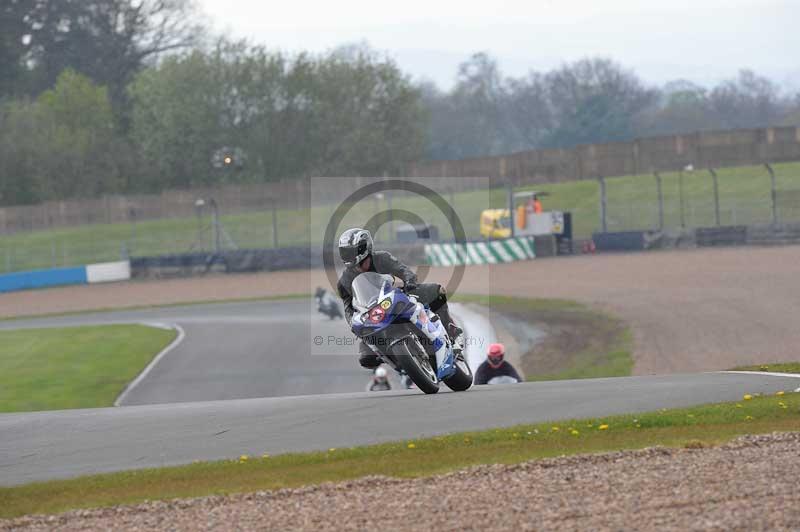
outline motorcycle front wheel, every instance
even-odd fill
[[[406,339],[405,341],[399,342],[392,347],[392,353],[397,363],[420,390],[427,394],[434,394],[438,392],[439,388],[439,381],[436,375],[436,371],[432,368],[428,354],[420,344],[412,339]]]
[[[473,375],[471,370],[462,353],[455,361],[456,371],[453,375],[442,380],[452,390],[457,392],[469,389],[473,383]]]

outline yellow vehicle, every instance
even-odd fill
[[[511,235],[510,218],[508,209],[488,209],[481,212],[480,221],[480,233],[482,237],[490,239],[509,238]]]

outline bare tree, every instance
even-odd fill
[[[787,102],[782,101],[778,87],[769,79],[756,75],[752,70],[741,70],[737,79],[725,81],[716,87],[710,94],[710,105],[722,127],[729,128],[761,127],[776,122],[788,109]]]
[[[550,105],[556,119],[553,130],[544,141],[545,146],[566,146],[584,143],[626,140],[634,136],[635,117],[657,99],[658,92],[645,86],[633,72],[626,70],[610,59],[596,58],[580,60],[549,73],[545,77]]]
[[[515,137],[510,147],[512,150],[529,149],[540,145],[548,133],[553,128],[554,118],[549,104],[547,86],[544,75],[533,70],[527,77],[508,80],[508,99],[505,111],[507,121]]]
[[[108,87],[112,102],[119,113],[125,114],[128,105],[126,87],[145,63],[163,54],[195,46],[205,33],[197,20],[194,0],[61,0],[57,1],[38,0],[25,18],[28,48],[27,56],[37,75],[37,91],[50,87],[64,69],[71,68]]]
[[[506,94],[499,68],[495,59],[485,53],[476,53],[459,66],[456,85],[449,93],[443,94],[430,84],[422,86],[422,93],[431,121],[428,130],[429,145],[428,152],[432,158],[459,158],[480,156],[503,152],[503,108]]]

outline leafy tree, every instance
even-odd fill
[[[225,113],[222,106],[222,73],[215,73],[208,57],[199,51],[186,56],[167,58],[156,68],[147,69],[138,76],[131,87],[133,106],[131,136],[141,160],[141,170],[133,188],[139,190],[159,190],[208,183],[211,179],[210,161],[213,151],[226,144],[222,128]]]
[[[363,47],[349,47],[316,58],[303,54],[292,57],[239,43],[220,42],[212,53],[196,52],[184,58],[171,58],[141,74],[131,88],[134,104],[132,136],[142,155],[144,173],[139,183],[142,188],[153,189],[228,180],[238,182],[312,175],[377,175],[401,172],[405,165],[419,157],[422,143],[421,116],[417,93],[395,65]],[[210,155],[221,146],[237,146],[246,154],[248,163],[239,173],[219,172],[209,166]]]
[[[0,153],[3,153],[0,175],[7,177],[0,187],[2,195],[1,201],[7,204],[73,197],[91,197],[120,190],[123,186],[123,177],[127,168],[128,152],[126,144],[116,136],[113,125],[113,116],[106,89],[95,85],[87,78],[67,69],[58,79],[54,88],[45,92],[34,102],[19,101],[8,103],[1,112],[3,127],[0,136]]]
[[[422,113],[418,103],[419,95],[408,79],[390,59],[380,56],[364,45],[341,48],[319,59],[314,70],[311,112],[316,127],[310,148],[314,165],[308,170],[315,175],[376,175],[401,173],[406,165],[420,156],[422,149]]]
[[[41,200],[35,180],[36,172],[34,165],[38,157],[40,148],[38,144],[39,126],[34,108],[29,102],[18,100],[0,104],[0,205],[30,204]]]
[[[47,198],[82,197],[93,197],[120,190],[123,180],[121,164],[125,150],[122,143],[115,135],[113,113],[106,88],[95,86],[88,78],[67,69],[58,79],[54,88],[43,93],[36,102],[37,118],[39,122],[42,148],[39,161],[40,195]]]

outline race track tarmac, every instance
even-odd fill
[[[372,374],[358,365],[356,339],[341,319],[331,320],[316,311],[316,305],[309,299],[195,305],[94,313],[16,320],[0,321],[0,330],[126,323],[140,323],[161,326],[177,326],[182,332],[181,339],[120,397],[119,406],[353,392],[364,391]],[[474,312],[454,304],[453,312],[457,319],[460,312],[470,317],[470,325],[464,324],[470,341],[467,346],[470,363],[475,369],[485,357],[486,345],[496,340],[491,325]],[[396,376],[390,371],[390,379],[395,387],[400,386]]]
[[[69,326],[108,323],[178,324],[186,333],[184,340],[155,364],[145,378],[125,396],[125,407],[0,415],[0,486],[98,473],[254,455],[328,449],[431,436],[440,434],[570,418],[595,417],[738,399],[745,393],[768,393],[800,387],[800,378],[756,374],[713,373],[547,382],[474,388],[466,392],[425,396],[415,389],[376,393],[362,392],[370,374],[357,366],[355,348],[341,320],[331,321],[317,313],[310,299],[204,305],[102,313],[0,322],[0,329]],[[490,324],[474,329],[484,343],[493,340]],[[322,338],[322,346],[314,343],[314,336]]]
[[[359,367],[352,335],[345,327],[343,320],[330,320],[317,312],[312,300],[290,300],[201,305],[96,313],[0,322],[0,329],[77,326],[82,325],[120,323],[178,324],[185,333],[183,340],[157,363],[139,383],[124,396],[121,405],[152,404],[362,391],[369,379],[371,373]],[[325,341],[323,346],[312,345],[313,337],[321,334]]]
[[[779,390],[794,390],[800,383],[798,378],[755,374],[709,373],[699,374],[541,382],[496,386],[481,386],[462,393],[444,393],[426,396],[415,390],[368,393],[337,394],[137,406],[130,407],[0,415],[0,486],[113,471],[188,463],[192,461],[235,458],[243,454],[255,455],[317,450],[433,436],[438,434],[571,418],[596,417],[739,399],[745,393],[773,393]]]

